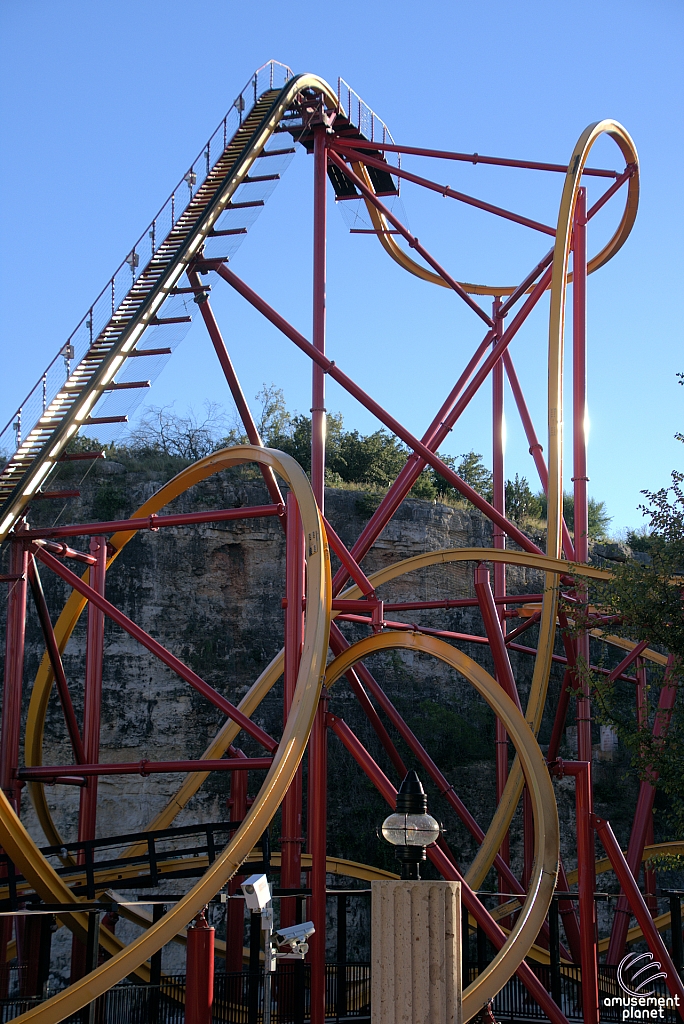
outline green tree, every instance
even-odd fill
[[[589,497],[588,502],[588,538],[597,540],[605,538],[612,517],[608,515],[605,502]],[[563,498],[563,514],[569,531],[574,533],[574,494],[564,493]],[[539,501],[540,517],[545,520],[547,516],[547,500],[546,495],[540,492],[537,496]]]
[[[440,454],[440,458],[447,466],[455,471],[459,477],[487,500],[491,502],[492,498],[492,475],[482,462],[482,455],[472,450],[457,457]],[[430,472],[432,482],[438,495],[454,499],[459,499],[463,496],[454,486],[450,484],[435,470],[431,468]]]
[[[516,472],[514,480],[507,480],[505,486],[505,501],[507,517],[517,523],[521,523],[528,518],[540,518],[541,510],[541,503],[538,495],[533,494],[525,477],[520,477]]]
[[[647,501],[639,507],[647,521],[646,529],[631,532],[629,539],[634,551],[650,556],[611,565],[611,580],[591,583],[588,602],[619,618],[619,624],[611,628],[634,640],[648,640],[649,645],[670,654],[669,683],[681,687],[684,669],[684,473],[676,470],[671,475],[671,484],[656,491],[642,491]],[[641,724],[635,712],[633,684],[625,683],[608,684],[605,677],[583,665],[584,675],[590,684],[600,720],[614,728],[631,755],[633,769],[639,777],[652,779],[651,767],[659,772],[657,785],[666,797],[666,817],[679,838],[684,838],[684,709],[678,692],[666,740],[654,740],[652,734],[660,688],[664,678],[663,669],[650,663],[648,667],[649,682]],[[679,440],[684,442],[684,436],[677,434]]]

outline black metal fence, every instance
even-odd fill
[[[165,976],[160,986],[123,984],[110,990],[89,1007],[70,1018],[64,1024],[185,1024],[185,975]],[[366,963],[326,964],[326,1020],[333,1024],[367,1024],[370,1020],[370,964]],[[262,1024],[264,995],[263,974],[244,973],[217,973],[215,977],[213,1013],[213,1024]],[[310,1018],[310,966],[302,962],[281,964],[272,978],[271,995],[271,1024],[305,1024]],[[558,981],[548,965],[529,963],[531,969],[571,1022],[583,1021],[581,967],[573,965],[563,965]],[[503,1024],[534,1024],[549,1019],[515,975],[497,995],[493,1003],[494,1017]],[[616,967],[601,965],[599,969],[600,1017],[601,1022],[620,1022],[623,1018],[622,993],[617,982]],[[5,1024],[41,1002],[11,995],[0,1001],[0,1024]],[[657,1018],[667,1024],[677,1024],[681,1020],[674,1007],[665,1005]],[[662,980],[654,982],[655,998],[672,1002]],[[478,976],[478,965],[470,963],[464,985]]]
[[[164,977],[160,986],[150,985],[122,984],[108,991],[91,1006],[68,1018],[65,1024],[185,1024],[185,975]],[[331,1022],[349,1022],[353,1024],[367,1024],[370,1020],[370,965],[366,963],[326,964],[326,1018]],[[237,973],[216,973],[214,985],[213,1024],[260,1024],[263,1016],[264,985],[262,972],[258,975],[246,971]],[[305,963],[294,962],[280,967],[272,977],[271,996],[271,1024],[302,1024],[309,1019],[310,993],[310,965]],[[16,997],[0,1000],[0,1024],[4,1024],[41,1002]]]
[[[575,965],[562,965],[559,979],[553,978],[550,966],[530,962],[529,966],[560,1008],[569,1021],[583,1021],[582,1001],[581,968]],[[549,1020],[546,1015],[529,993],[520,979],[515,975],[495,997],[492,1008],[495,1018],[503,1024],[514,1024]],[[617,966],[599,965],[599,988],[600,1008],[599,1019],[603,1022],[622,1022],[623,1016],[622,999],[627,997],[617,983]],[[657,1018],[669,1024],[682,1024],[675,1007],[664,1005],[663,1015]],[[659,980],[654,983],[654,997],[672,1003],[663,980]],[[470,963],[467,982],[474,980],[478,974],[477,965]],[[649,1016],[654,1006],[649,1005]]]

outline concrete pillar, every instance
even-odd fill
[[[419,880],[415,881],[372,881],[371,1024],[461,1024],[461,895],[459,882]]]

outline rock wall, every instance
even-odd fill
[[[284,534],[276,517],[141,532],[130,542],[107,575],[107,597],[235,704],[283,644]],[[167,760],[199,756],[222,723],[221,714],[115,625],[106,622],[101,745],[101,761]],[[495,807],[493,714],[465,680],[447,667],[425,656],[390,652],[369,659],[369,667],[479,822],[486,827]],[[392,851],[376,834],[388,807],[332,735],[329,756],[329,853],[394,870]],[[448,547],[491,546],[491,526],[477,510],[408,499],[362,564],[367,573],[413,555]],[[62,513],[47,502],[36,505],[31,522],[90,521],[128,516],[172,475],[173,465],[125,465],[109,461],[94,464],[81,485],[81,496]],[[104,836],[144,829],[180,784],[182,776],[107,776],[99,782],[98,834]],[[240,468],[211,478],[177,499],[169,510],[186,511],[269,502],[264,485],[251,469]],[[471,562],[418,570],[380,589],[385,602],[474,596]],[[332,489],[326,493],[326,514],[343,541],[351,547],[378,501],[369,492]],[[396,774],[346,682],[341,680],[331,692],[330,708],[351,726],[389,777],[397,783]],[[624,831],[635,784],[625,781],[618,801],[614,789],[625,768],[619,760],[597,766],[597,809]],[[225,819],[229,785],[227,773],[214,773],[177,819],[177,824]],[[467,865],[476,851],[473,840],[422,772],[433,813],[444,822],[447,840],[459,864]],[[473,608],[391,614],[398,619],[471,634],[483,633],[480,615]],[[85,632],[84,614],[66,648],[64,663],[79,718],[82,708]],[[60,785],[47,791],[54,820],[64,838],[75,840],[79,790]],[[60,707],[53,692],[48,709],[43,763],[63,763],[71,757]],[[367,897],[351,899],[349,958],[367,958]],[[557,785],[567,867],[575,866],[572,788],[568,780]],[[29,608],[25,685],[27,695],[44,650],[35,613]],[[253,717],[264,728],[278,735],[282,714],[282,686],[277,685]],[[539,593],[544,577],[532,570],[508,568],[508,592]],[[47,570],[41,573],[54,620],[69,590]],[[514,652],[511,659],[524,706],[531,675],[532,657]],[[30,802],[25,799],[21,816],[39,844],[45,842]],[[517,871],[521,863],[520,820],[515,818],[512,834],[512,864]],[[488,649],[468,643],[462,649],[492,670]],[[562,669],[555,668],[548,707],[554,708],[562,679]],[[165,954],[165,969],[182,969],[182,958],[172,950]],[[364,627],[345,624],[342,629],[351,641],[368,633]],[[261,752],[252,739],[240,736],[239,745],[249,756]],[[64,468],[60,484],[73,486],[76,464]],[[539,740],[547,743],[552,720],[546,715]],[[263,775],[250,773],[250,792],[254,796]],[[62,940],[57,973],[64,974],[66,946]],[[403,744],[397,741],[408,767],[418,767]],[[273,823],[273,847],[279,849],[279,817]],[[534,646],[537,631],[532,628],[521,642]],[[364,885],[330,877],[331,884]],[[120,934],[133,935],[132,926],[121,924]],[[331,923],[334,927],[335,901],[330,900]]]

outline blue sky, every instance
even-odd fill
[[[590,493],[606,502],[615,530],[640,524],[640,489],[663,486],[684,453],[672,435],[684,427],[684,394],[674,375],[684,369],[680,307],[682,271],[682,5],[674,0],[577,2],[388,3],[293,7],[268,0],[252,7],[219,0],[203,6],[171,1],[2,0],[0,4],[0,112],[2,129],[0,217],[0,341],[3,369],[0,420],[9,418],[196,155],[254,69],[272,57],[335,83],[341,74],[386,122],[400,143],[564,163],[585,125],[607,116],[622,121],[636,142],[642,166],[642,199],[635,229],[619,255],[589,280]],[[409,277],[388,259],[372,237],[352,235],[329,197],[328,348],[330,356],[415,433],[422,432],[482,335],[478,319],[453,295]],[[307,335],[311,336],[311,160],[299,153],[235,258],[233,268]],[[459,279],[516,282],[549,248],[545,238],[409,186],[402,188],[403,216],[428,249]],[[309,362],[226,286],[216,283],[211,299],[248,398],[271,381],[283,388],[290,408],[309,411]],[[405,159],[404,167],[554,224],[562,176]],[[151,390],[145,402],[199,408],[204,400],[231,402],[202,327],[195,324]],[[547,302],[543,302],[510,348],[540,435],[544,439]],[[486,385],[443,448],[455,455],[475,447],[489,461],[490,392]],[[538,482],[508,393],[506,470]],[[376,422],[332,383],[326,404],[352,427],[372,431]],[[620,217],[619,199],[591,229],[589,245],[594,252]],[[616,148],[601,141],[593,163],[620,167]]]

